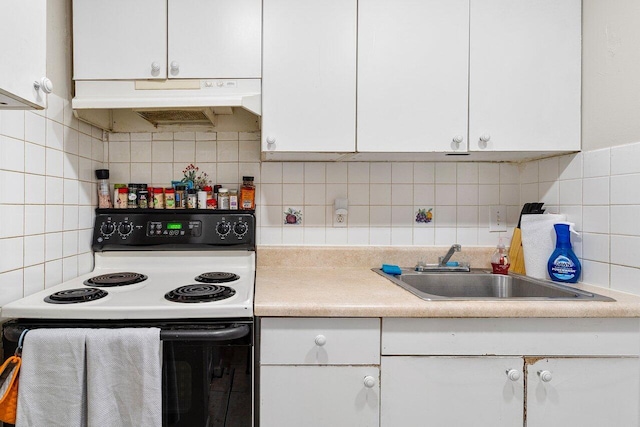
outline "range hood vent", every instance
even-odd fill
[[[134,109],[133,111],[141,117],[156,127],[170,124],[183,125],[215,125],[215,115],[212,108],[184,108],[180,109]]]

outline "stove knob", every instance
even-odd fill
[[[115,226],[112,222],[102,223],[100,230],[101,232],[104,236],[109,236],[113,234],[115,231]]]
[[[238,222],[240,223],[235,224],[234,228],[234,232],[238,237],[242,236],[247,233],[248,227],[247,223],[243,222]]]
[[[226,236],[231,230],[231,225],[228,223],[223,223],[225,222],[218,224],[216,228],[217,233],[221,236]]]
[[[125,236],[129,235],[132,231],[133,227],[131,223],[121,223],[118,229],[119,234],[124,237]]]

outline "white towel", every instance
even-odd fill
[[[521,225],[521,231],[522,245],[524,253],[525,267],[527,276],[542,279],[549,279],[547,268],[547,263],[555,248],[556,236],[553,225],[560,222],[566,222],[566,215],[562,214],[531,214],[522,216]]]
[[[125,329],[97,329],[89,331],[86,338],[87,364],[87,378],[88,426],[105,427],[162,427],[162,383],[161,370],[162,366],[160,332],[159,328],[127,328]]]
[[[28,332],[23,340],[22,365],[19,379],[16,427],[70,427],[87,426],[86,422],[85,339],[86,329],[36,329]]]

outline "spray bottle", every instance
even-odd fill
[[[553,225],[556,233],[556,247],[548,262],[548,272],[551,280],[559,282],[570,283],[576,283],[580,277],[581,271],[581,266],[580,262],[572,249],[570,238],[571,231],[575,233],[571,224],[559,223]]]
[[[497,246],[491,258],[492,269],[494,274],[500,274],[507,275],[510,265],[507,252],[504,244],[501,237]]]

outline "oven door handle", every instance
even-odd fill
[[[231,324],[228,328],[212,330],[162,330],[160,333],[160,339],[163,341],[222,341],[239,339],[248,335],[251,330],[250,326],[246,324]]]

